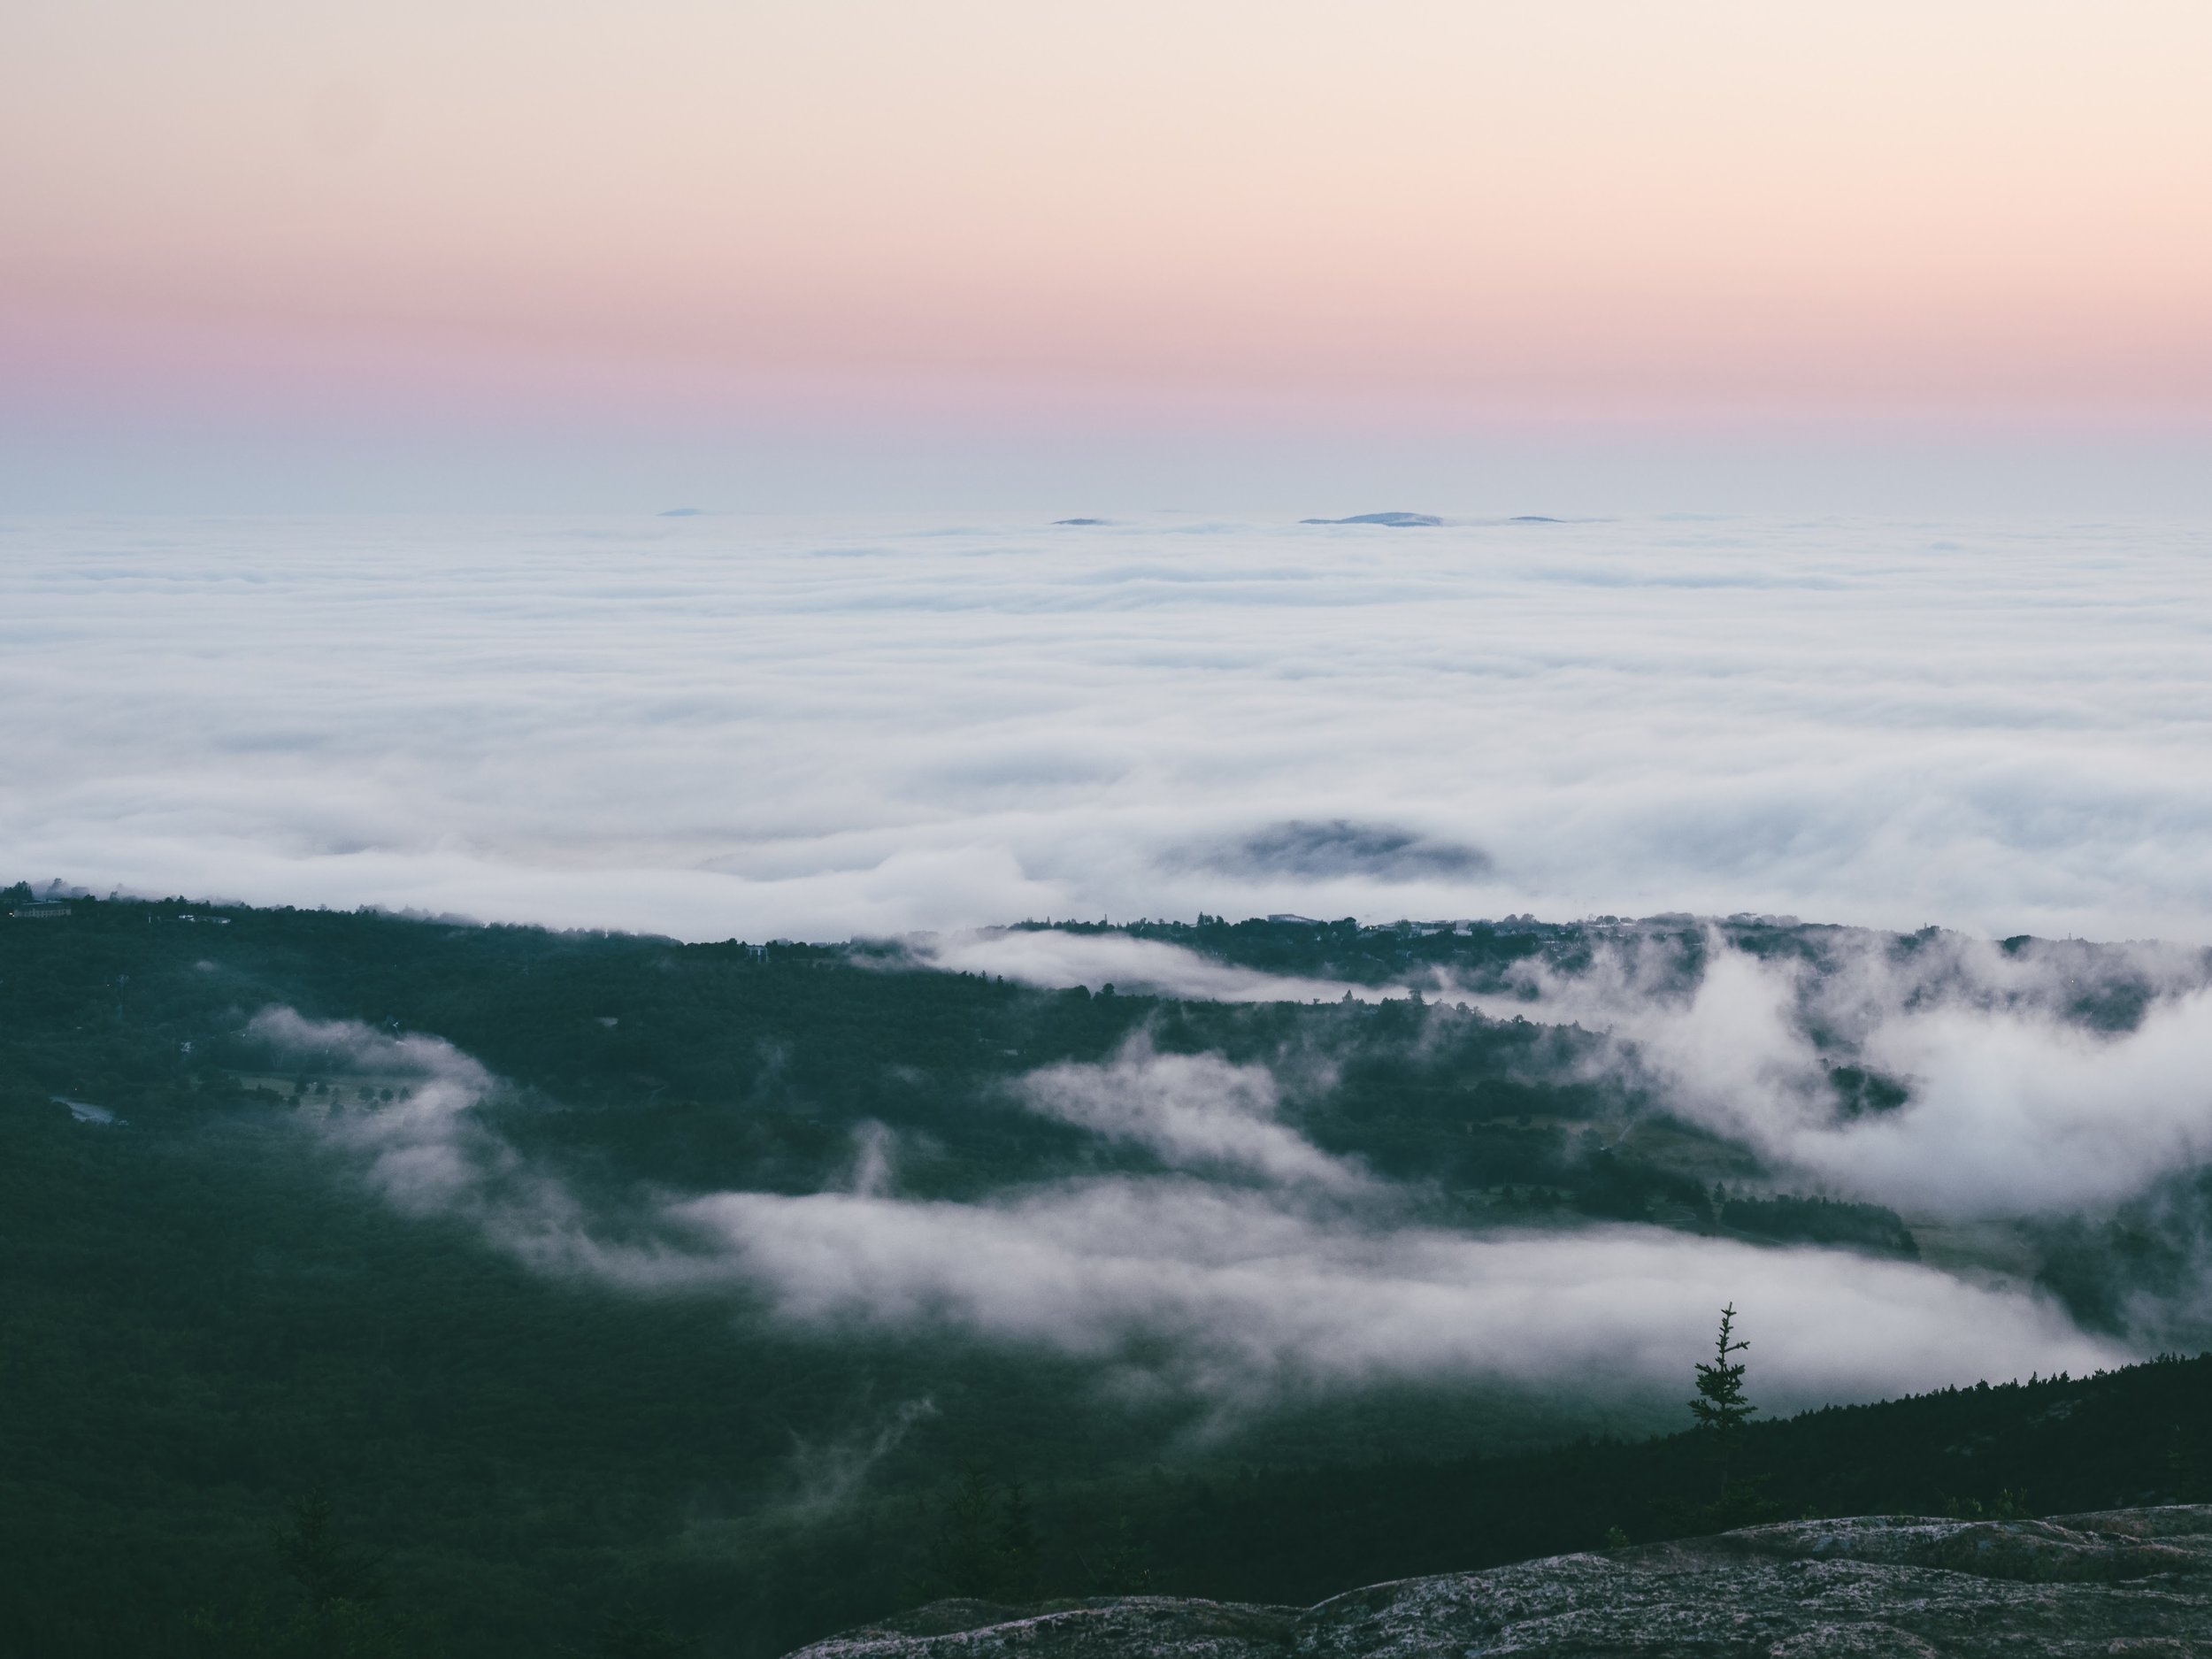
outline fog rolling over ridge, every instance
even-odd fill
[[[1,686],[13,716],[0,836],[19,869],[92,887],[646,929],[687,938],[842,937],[1060,917],[1297,913],[1329,917],[1770,911],[1878,926],[2202,942],[2212,936],[2212,774],[2200,763],[2212,690],[2202,525],[1737,520],[1505,521],[1557,504],[1518,502],[1429,526],[1300,523],[1312,504],[1236,519],[1133,510],[1100,525],[842,518],[11,519],[0,525]]]
[[[808,1191],[604,1183],[517,1143],[529,1113],[490,1104],[503,1085],[451,1044],[267,1010],[250,1033],[295,1063],[420,1075],[407,1104],[334,1111],[320,1132],[399,1208],[471,1221],[489,1243],[540,1270],[648,1296],[736,1295],[793,1330],[939,1333],[1079,1361],[1102,1398],[1186,1400],[1218,1430],[1283,1405],[1400,1384],[1506,1386],[1597,1404],[1671,1400],[1716,1307],[1733,1301],[1756,1335],[1760,1398],[1778,1409],[1994,1378],[2084,1371],[2212,1338],[2205,1298],[2212,1156],[2212,967],[2200,951],[1766,925],[1676,923],[1461,933],[1279,926],[1272,938],[1309,941],[1310,972],[1274,975],[1170,937],[1033,928],[867,948],[880,973],[938,961],[1056,989],[1118,979],[1139,1022],[1105,1058],[1019,1066],[975,1100],[1074,1130],[1079,1154],[955,1196],[909,1180],[904,1159],[933,1157],[926,1133],[871,1119],[855,1124],[841,1171]],[[1409,1169],[1330,1145],[1363,1110],[1355,1079],[1380,1066],[1424,1099],[1473,1040],[1520,1045],[1510,1116],[1470,1103],[1525,1148],[1550,1144],[1556,1171],[1619,1166],[1650,1188],[1633,1213],[1542,1197],[1554,1175],[1471,1174],[1445,1160]],[[1922,1250],[1758,1239],[1760,1204],[1823,1217],[1893,1204],[1924,1237]],[[1331,937],[1371,963],[1394,955],[1385,983],[1329,978]],[[1193,1011],[1210,1008],[1260,1039],[1194,1048]],[[2101,1253],[2096,1230],[2119,1217],[2138,1234],[2134,1268]],[[1231,988],[1225,1002],[1193,997],[1210,974]],[[2163,1275],[2142,1269],[2144,1238],[2165,1252]],[[1725,1170],[1726,1202],[1701,1194]]]
[[[810,1195],[738,1191],[652,1197],[647,1213],[598,1214],[556,1174],[531,1164],[471,1114],[488,1080],[474,1063],[447,1046],[303,1020],[282,1010],[261,1016],[256,1034],[304,1056],[349,1052],[381,1071],[418,1070],[424,1082],[409,1105],[334,1115],[324,1130],[337,1145],[366,1156],[366,1178],[404,1211],[472,1218],[492,1243],[541,1269],[654,1295],[726,1288],[763,1294],[780,1318],[826,1332],[868,1324],[1038,1348],[1094,1363],[1106,1394],[1170,1390],[1226,1414],[1382,1383],[1479,1381],[1625,1399],[1672,1391],[1714,1306],[1732,1296],[1759,1310],[1763,1383],[1779,1405],[1870,1397],[1975,1375],[2116,1363],[2125,1348],[2076,1330],[2051,1302],[2017,1289],[1982,1288],[1932,1268],[1824,1250],[1773,1249],[1637,1226],[1469,1233],[1422,1224],[1413,1195],[1339,1167],[1256,1109],[1270,1086],[1240,1069],[1133,1052],[1104,1068],[1061,1067],[1032,1081],[1046,1112],[1076,1090],[1141,1124],[1172,1113],[1182,1124],[1156,1135],[1184,1172],[1029,1183],[975,1203],[902,1198],[883,1174]],[[1239,1156],[1239,1141],[1265,1147],[1258,1157]]]
[[[2128,1199],[2161,1176],[2212,1163],[2212,963],[2204,951],[2160,945],[2101,947],[2021,939],[2005,946],[1934,931],[1904,940],[1843,928],[1727,928],[1709,923],[1647,929],[1617,925],[1568,930],[1568,949],[1528,955],[1486,982],[1469,986],[1451,968],[1400,968],[1405,981],[1503,1019],[1534,1016],[1603,1033],[1604,1048],[1590,1067],[1637,1079],[1671,1115],[1749,1148],[1769,1167],[1855,1195],[1949,1217],[2060,1214]],[[1118,981],[1188,995],[1214,978],[1234,1000],[1341,995],[1372,999],[1397,988],[1256,975],[1156,941],[1020,929],[920,943],[926,960],[1054,986]],[[1834,1071],[1839,1063],[1909,1083],[1891,1110],[1839,1109]]]

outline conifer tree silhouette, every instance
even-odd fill
[[[302,1592],[310,1609],[319,1612],[342,1601],[365,1607],[383,1598],[386,1589],[374,1563],[342,1548],[334,1531],[333,1505],[319,1488],[296,1501],[291,1507],[288,1523],[274,1534],[274,1547],[280,1564]]]
[[[1747,1350],[1748,1341],[1733,1339],[1733,1320],[1737,1313],[1731,1303],[1722,1310],[1714,1362],[1695,1364],[1697,1398],[1687,1402],[1700,1429],[1709,1432],[1719,1471],[1721,1498],[1724,1502],[1728,1495],[1729,1460],[1737,1430],[1758,1408],[1744,1398],[1743,1381],[1747,1368],[1745,1362],[1732,1361],[1730,1356]]]

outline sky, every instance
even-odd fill
[[[2193,0],[1876,0],[1850,8],[1733,0],[1069,4],[735,0],[349,0],[307,8],[260,0],[17,0],[0,36],[0,507],[21,510],[604,509],[1041,506],[1087,488],[1123,506],[1278,507],[1319,465],[1349,488],[1416,490],[1476,511],[1530,480],[1580,510],[1985,504],[2048,495],[2100,511],[2201,506],[2212,363],[2212,108],[2201,96],[2212,15]]]

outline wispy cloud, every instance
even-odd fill
[[[1163,941],[1141,939],[1113,933],[1083,933],[1047,928],[968,930],[914,937],[903,942],[911,960],[943,971],[987,973],[1047,988],[1117,987],[1120,990],[1227,1002],[1337,1001],[1349,993],[1357,1000],[1372,1001],[1386,993],[1376,987],[1275,974],[1228,964]]]
[[[1813,1249],[1770,1249],[1641,1227],[1469,1234],[1420,1224],[1360,1176],[1271,1121],[1271,1091],[1250,1069],[1131,1050],[1100,1068],[1048,1068],[1027,1086],[1040,1110],[1148,1144],[1174,1161],[1257,1178],[1231,1184],[1188,1174],[1061,1180],[964,1203],[899,1196],[879,1156],[848,1189],[795,1195],[733,1190],[650,1198],[647,1226],[612,1224],[472,1118],[481,1068],[434,1039],[392,1037],[273,1012],[256,1027],[270,1042],[417,1071],[426,1081],[409,1107],[354,1110],[329,1123],[336,1144],[365,1156],[368,1179],[400,1207],[471,1218],[491,1243],[538,1267],[648,1294],[741,1287],[796,1327],[949,1333],[1084,1359],[1117,1386],[1174,1392],[1227,1411],[1390,1381],[1473,1379],[1629,1396],[1678,1382],[1722,1301],[1755,1310],[1763,1385],[1775,1404],[1865,1397],[1952,1380],[2116,1363],[2124,1350],[2079,1332],[2045,1298],[1975,1285],[1928,1267]]]
[[[784,1317],[816,1326],[855,1320],[911,1329],[941,1325],[1071,1355],[1224,1402],[1260,1404],[1284,1393],[1415,1379],[1479,1379],[1625,1394],[1678,1380],[1722,1301],[1759,1309],[1762,1378],[1778,1401],[1862,1398],[1961,1379],[2113,1363],[2121,1350],[2080,1334],[2049,1304],[2019,1293],[1979,1288],[1926,1267],[1816,1250],[1770,1250],[1640,1227],[1474,1237],[1414,1226],[1378,1229],[1286,1203],[1279,1194],[1233,1191],[1189,1180],[1081,1182],[987,1205],[727,1192],[687,1202],[675,1211],[715,1247],[710,1256],[637,1263],[639,1284],[727,1273],[768,1293]]]
[[[1353,1164],[1324,1153],[1277,1118],[1279,1093],[1274,1075],[1263,1066],[1233,1064],[1214,1055],[1161,1055],[1140,1034],[1106,1064],[1058,1064],[1031,1071],[1021,1080],[1018,1091],[1033,1110],[1105,1137],[1142,1143],[1172,1167],[1259,1177],[1267,1182],[1348,1194],[1371,1188],[1371,1179]]]
[[[796,1490],[782,1509],[790,1518],[803,1522],[820,1521],[841,1510],[860,1495],[872,1471],[899,1448],[915,1426],[938,1414],[933,1400],[922,1397],[903,1402],[870,1421],[826,1438],[795,1437],[789,1466]]]
[[[1980,941],[1937,935],[1902,949],[1880,936],[1830,934],[1822,964],[1752,954],[1707,931],[1701,964],[1688,971],[1670,942],[1632,941],[1601,948],[1587,970],[1567,974],[1532,962],[1517,972],[1547,1016],[1609,1031],[1620,1045],[1608,1061],[1652,1078],[1671,1110],[1754,1148],[1768,1162],[1857,1195],[1958,1216],[2030,1215],[2114,1204],[2166,1174],[2212,1160],[2212,968],[2200,955],[2157,946],[2089,951],[2062,943],[2010,953]],[[1907,1088],[1909,1097],[1891,1110],[1842,1112],[1828,1069],[1839,1063],[1868,1065]],[[2103,1029],[2087,1017],[2118,991],[2134,1018],[2122,1029]],[[1527,1001],[1476,996],[1471,1000],[1498,1013],[1530,1012]]]

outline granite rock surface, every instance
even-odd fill
[[[1921,1659],[2017,1659],[2021,1655],[2152,1655],[2212,1659],[2212,1504],[2116,1510],[2034,1520],[1970,1521],[1887,1516],[1770,1525],[1703,1538],[1554,1557],[1484,1571],[1397,1581],[1352,1591],[1304,1609],[1152,1596],[1103,1598],[1025,1608],[946,1601],[811,1645],[791,1659],[1364,1659],[1544,1655],[1557,1659],[1805,1659],[1816,1655],[1912,1655]]]

